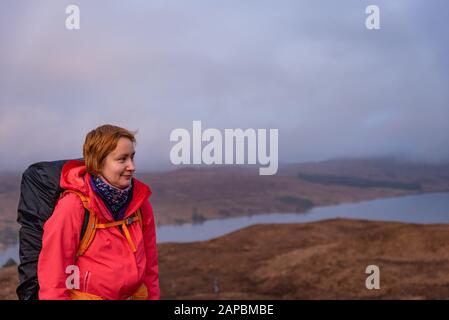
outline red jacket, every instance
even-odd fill
[[[66,267],[76,265],[79,270],[79,290],[108,299],[125,299],[132,295],[143,283],[147,286],[149,299],[160,299],[155,224],[152,208],[148,200],[151,193],[151,188],[134,178],[133,195],[124,217],[130,217],[140,206],[142,215],[143,227],[136,223],[131,224],[128,228],[137,251],[133,253],[127,240],[117,227],[102,229],[97,229],[94,239],[83,255],[75,259],[80,240],[80,236],[84,215],[84,208],[78,195],[71,193],[64,195],[58,202],[53,213],[44,226],[42,248],[38,262],[38,279],[40,288],[39,299],[69,299],[69,293],[66,283],[67,278],[75,273]],[[100,223],[114,222],[112,216],[101,199],[92,189],[89,182],[90,177],[83,162],[72,159],[63,166],[60,182],[61,188],[74,190],[82,193],[90,198],[90,208],[96,213]]]

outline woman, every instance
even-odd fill
[[[155,226],[152,208],[148,200],[151,193],[150,187],[132,177],[135,171],[134,158],[134,145],[136,141],[133,133],[117,126],[103,125],[88,133],[83,148],[84,161],[74,160],[68,161],[62,169],[60,185],[64,192],[58,202],[52,215],[45,224],[41,251],[38,262],[39,299],[160,299],[159,286]],[[84,236],[80,239],[85,221],[85,207],[91,215],[86,231],[91,239],[86,242]]]

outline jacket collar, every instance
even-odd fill
[[[90,185],[89,181],[90,179],[90,175],[86,170],[84,162],[79,160],[69,160],[63,167],[61,174],[60,184],[61,188],[66,190],[68,189],[77,191],[89,197],[90,201],[90,209],[97,213],[101,213],[101,215],[105,220],[113,222],[114,220],[111,214],[99,196],[95,192]],[[125,213],[124,218],[128,217],[140,208],[144,202],[148,200],[152,193],[150,187],[133,177],[133,194],[132,199]]]

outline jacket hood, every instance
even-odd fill
[[[79,160],[70,160],[65,163],[62,169],[60,181],[60,187],[65,190],[72,190],[80,192],[88,196],[88,188],[86,183],[86,179],[88,174],[86,170],[86,167],[83,161]]]

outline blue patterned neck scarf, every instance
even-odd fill
[[[114,220],[122,220],[124,216],[126,210],[131,200],[132,196],[133,185],[132,180],[129,186],[125,189],[120,189],[115,187],[104,181],[102,177],[91,175],[91,185],[94,190],[101,198],[113,216]]]

